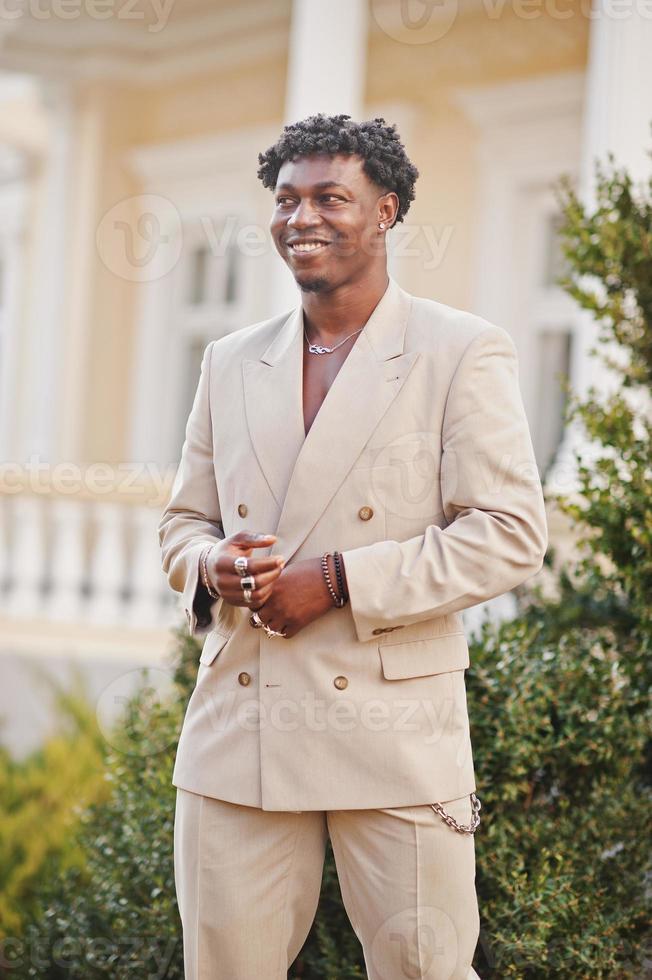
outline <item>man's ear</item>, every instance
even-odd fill
[[[396,193],[391,191],[383,195],[378,200],[378,224],[383,223],[386,229],[390,229],[395,224],[400,202]]]

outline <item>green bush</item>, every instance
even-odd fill
[[[102,776],[104,743],[82,689],[67,693],[52,682],[58,711],[65,722],[57,735],[47,740],[43,747],[21,761],[14,761],[6,750],[0,748],[0,798],[3,802],[0,817],[0,941],[20,936],[24,922],[34,915],[36,904],[36,894],[44,878],[57,876],[63,868],[82,862],[83,854],[75,838],[74,830],[84,806],[106,794]]]
[[[189,664],[199,656],[196,642],[184,636],[181,642],[182,655],[173,686],[160,698],[146,685],[127,703],[126,712],[109,741],[116,747],[108,753],[103,779],[108,798],[87,808],[77,830],[77,842],[84,857],[57,878],[42,881],[39,912],[24,932],[23,941],[13,951],[10,976],[48,978],[81,977],[183,977],[180,925],[175,899],[172,851],[175,790],[171,783],[174,752],[187,697]]]
[[[600,343],[593,351],[609,371],[613,392],[607,393],[592,385],[582,398],[570,393],[568,418],[581,427],[597,453],[590,465],[577,455],[579,482],[577,494],[558,498],[562,510],[572,518],[585,552],[574,574],[578,592],[590,597],[594,613],[617,630],[620,649],[629,651],[624,661],[632,682],[642,691],[649,691],[652,681],[652,477],[652,181],[647,195],[635,191],[628,173],[612,165],[610,170],[597,166],[596,208],[588,213],[566,179],[560,183],[559,194],[566,220],[561,230],[569,271],[561,283],[597,324]]]
[[[644,723],[646,700],[630,683],[612,632],[574,629],[550,643],[546,638],[547,618],[553,610],[541,607],[542,622],[537,623],[535,613],[496,628],[486,628],[481,641],[474,645],[468,686],[473,739],[484,818],[477,840],[478,884],[483,926],[478,972],[503,977],[560,978],[608,978],[633,976],[644,955],[650,908],[645,896],[645,872],[650,870],[649,826],[650,796],[642,765],[647,733]]]

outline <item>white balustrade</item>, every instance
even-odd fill
[[[83,589],[85,578],[85,544],[84,540],[87,504],[67,498],[56,498],[48,502],[51,522],[51,535],[49,569],[49,585],[44,604],[44,611],[47,618],[56,621],[78,621],[84,616],[84,600]]]
[[[9,518],[12,529],[12,543],[10,557],[11,588],[7,598],[7,606],[10,615],[17,618],[39,618],[43,613],[43,594],[42,589],[46,568],[46,545],[44,515],[44,499],[36,495],[23,495],[11,497]]]
[[[125,508],[119,504],[111,502],[99,502],[93,508],[96,536],[90,557],[89,578],[90,593],[87,611],[87,619],[93,623],[105,625],[124,625],[126,604],[124,593],[127,583],[127,570],[126,538],[124,524]]]
[[[166,629],[181,622],[179,596],[171,591],[162,568],[157,528],[163,508],[112,500],[96,502],[49,494],[25,494],[0,498],[0,616],[7,618],[42,620],[63,623],[83,623],[137,629]]]
[[[146,506],[133,506],[131,512],[132,552],[130,582],[129,623],[134,626],[153,627],[169,626],[178,618],[178,614],[170,602],[170,589],[161,566],[161,556],[157,528],[160,518],[159,510]]]
[[[7,599],[7,591],[9,576],[10,565],[9,560],[8,507],[0,505],[0,614],[5,610]]]

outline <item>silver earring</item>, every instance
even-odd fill
[[[385,227],[384,223],[379,223],[379,228],[382,230],[384,230]]]

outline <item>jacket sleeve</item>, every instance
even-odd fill
[[[447,396],[442,429],[441,467],[439,475],[446,526],[428,525],[423,533],[402,542],[388,540],[342,552],[350,599],[350,606],[358,639],[363,642],[395,627],[453,613],[509,591],[542,568],[548,537],[544,499],[519,385],[517,351],[510,336],[505,329],[492,325],[476,335],[467,347],[455,371]]]
[[[182,593],[190,635],[205,635],[215,626],[223,599],[211,600],[201,581],[199,573],[199,556],[206,546],[224,538],[219,500],[214,471],[212,432],[209,398],[210,380],[210,369],[213,341],[205,349],[202,360],[200,376],[191,411],[187,421],[181,457],[169,499],[158,526],[158,533],[163,569],[173,590]]]

